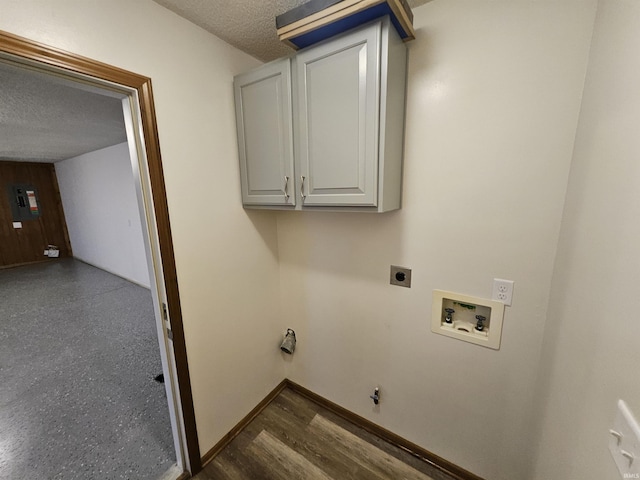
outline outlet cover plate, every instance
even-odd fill
[[[403,267],[391,265],[390,270],[390,284],[404,287],[411,288],[411,269]]]
[[[496,278],[494,278],[493,283],[492,300],[503,303],[504,305],[511,306],[513,293],[514,283],[512,280],[508,280]]]

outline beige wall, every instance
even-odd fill
[[[244,212],[240,202],[231,84],[233,75],[259,63],[148,0],[97,2],[74,0],[0,0],[0,29],[150,76],[153,81],[201,449],[204,454],[285,375],[305,386],[488,479],[527,478],[534,459],[533,445],[540,444],[535,478],[618,478],[606,451],[606,433],[618,398],[624,398],[638,415],[640,392],[623,370],[638,364],[638,324],[630,314],[636,305],[638,227],[628,220],[639,217],[635,200],[640,108],[634,89],[640,82],[640,64],[632,54],[640,40],[640,9],[630,0],[601,0],[574,154],[573,150],[595,12],[595,1],[434,0],[415,10],[418,38],[410,48],[403,210],[382,215]],[[513,307],[507,308],[501,350],[495,351],[430,333],[431,290],[440,288],[488,298],[494,276],[516,281]],[[387,285],[390,263],[413,268],[413,289]],[[282,361],[277,346],[282,329],[295,328],[299,342],[295,355]],[[379,384],[384,401],[375,409],[367,396]],[[572,154],[573,163],[562,229],[561,219]]]
[[[640,326],[638,315],[640,308],[640,257],[638,253],[640,242],[640,202],[637,195],[640,190],[640,59],[637,52],[640,41],[640,3],[626,0],[600,0],[587,76],[553,281],[543,355],[541,393],[539,455],[534,478],[542,480],[553,478],[614,480],[621,479],[607,448],[617,400],[622,398],[640,420],[640,382],[638,377]]]
[[[243,211],[240,200],[232,90],[232,75],[258,64],[255,60],[149,0],[86,1],[82,0],[0,0],[0,29],[120,67],[152,78],[173,236],[187,347],[201,451],[206,452],[283,378],[283,370],[277,345],[281,334],[277,326],[278,294],[278,275],[275,219],[268,213],[248,214]]]
[[[410,44],[403,210],[382,215],[283,212],[277,215],[283,322],[298,332],[298,349],[287,366],[288,377],[359,414],[490,480],[526,478],[531,455],[534,391],[553,266],[595,12],[595,2],[574,1],[562,2],[436,0],[414,10],[418,39]],[[515,280],[514,306],[507,308],[501,349],[496,351],[430,333],[431,291],[438,288],[490,298],[493,277]],[[407,289],[388,285],[390,264],[413,268],[413,288]],[[382,403],[376,409],[369,398],[375,385],[381,385]]]

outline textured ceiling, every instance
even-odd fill
[[[54,162],[127,141],[121,100],[73,86],[73,82],[62,80],[56,77],[0,62],[0,160]]]
[[[126,141],[126,136],[121,101],[111,95],[89,91],[72,82],[0,61],[0,160],[55,162]],[[276,34],[275,17],[307,1],[303,0],[153,0],[217,36],[239,49],[263,61],[267,61],[290,54],[292,50],[279,41]],[[431,0],[407,0],[412,9]]]
[[[290,10],[295,7],[307,2],[309,0],[154,0],[154,1],[222,39],[239,49],[263,61],[269,61],[290,54],[292,50],[280,42],[276,34],[275,17]],[[407,0],[412,9],[431,0]]]

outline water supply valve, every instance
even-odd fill
[[[455,314],[455,310],[451,308],[445,308],[444,311],[446,312],[446,316],[444,320],[446,324],[451,324],[453,323],[453,319],[452,316],[454,312]]]
[[[370,397],[373,401],[375,405],[378,405],[380,400],[380,394],[379,387],[376,387],[374,390],[374,394],[372,395],[370,395]]]

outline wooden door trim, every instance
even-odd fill
[[[8,54],[30,61],[64,70],[70,74],[79,74],[131,88],[137,91],[150,179],[165,286],[173,335],[173,345],[187,451],[192,475],[202,470],[186,350],[174,254],[159,143],[151,83],[151,79],[125,70],[5,32],[0,31],[0,53]]]

